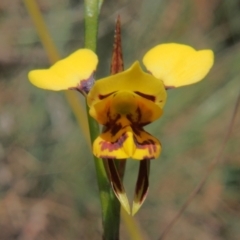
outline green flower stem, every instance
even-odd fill
[[[102,210],[103,226],[104,233],[103,234],[103,240],[115,240],[119,239],[120,212],[120,204],[118,200],[115,196],[108,181],[106,173],[104,166],[103,160],[98,158],[94,157],[95,166],[97,175],[97,179],[100,193],[100,197]],[[102,1],[98,0],[85,0],[85,47],[90,49],[96,52],[97,42],[98,20],[99,12],[101,7]],[[100,132],[98,123],[89,115],[89,110],[87,106],[89,127],[90,131],[91,140],[92,144],[95,139],[96,139]]]
[[[99,6],[99,0],[85,0],[85,7],[84,11],[85,23],[85,47],[90,49],[95,52],[96,51],[97,43],[98,23],[98,18],[100,9]]]

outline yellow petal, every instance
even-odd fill
[[[116,124],[121,124],[122,127],[136,123],[142,126],[146,125],[154,121],[159,118],[162,114],[162,109],[157,105],[153,102],[138,95],[138,94],[128,91],[119,91],[114,93],[93,105],[91,106],[90,111],[90,115],[95,119],[102,125],[106,125],[111,122],[113,122]]]
[[[134,140],[136,148],[135,146],[135,150],[134,153],[132,156],[133,159],[143,160],[143,159],[147,160],[148,159],[153,159],[157,158],[160,154],[161,150],[161,145],[159,141],[154,137],[145,131],[143,130],[139,131],[138,129],[134,135],[135,140]]]
[[[197,51],[191,47],[186,45],[179,44],[173,43],[167,44],[161,44],[149,50],[145,55],[143,59],[143,62],[149,72],[151,72],[156,78],[161,79],[166,87],[178,87],[186,85],[192,84],[201,80],[205,77],[211,68],[213,64],[214,60],[214,53],[210,50],[203,50]]]
[[[112,159],[121,159],[132,158],[138,160],[149,159],[153,159],[158,157],[161,150],[161,146],[158,140],[140,128],[134,128],[134,130],[129,126],[122,128],[118,124],[110,128],[99,136],[93,143],[93,151],[94,155],[101,158]]]
[[[129,126],[119,130],[117,133],[114,133],[113,128],[103,133],[94,141],[93,146],[93,151],[94,155],[100,158],[113,159],[124,159],[128,158],[132,156],[135,149],[135,145],[133,139],[133,134],[132,130]]]
[[[124,90],[133,92],[153,102],[158,105],[162,108],[166,101],[166,92],[163,83],[150,74],[143,72],[139,64],[139,62],[135,62],[130,68],[125,71],[119,73],[102,79],[97,81],[89,93],[87,98],[89,107],[91,107],[108,96],[115,92],[120,91],[124,91]]]
[[[95,53],[88,49],[80,49],[65,58],[57,62],[52,66],[48,69],[40,70],[36,70],[30,71],[28,76],[31,83],[36,86],[40,88],[57,91],[60,90],[65,90],[79,86],[81,81],[89,79],[95,70],[98,62],[98,59]]]

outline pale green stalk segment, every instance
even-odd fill
[[[96,51],[96,45],[97,47],[96,41],[97,43],[98,22],[98,18],[100,10],[99,0],[84,0],[85,4],[85,15],[84,13],[85,19],[85,47],[91,49],[92,51]]]
[[[103,231],[104,229],[103,238],[105,240],[115,240],[119,239],[120,212],[120,204],[118,200],[115,196],[108,181],[106,173],[102,159],[94,157],[95,166],[97,175],[97,179],[100,193],[100,197],[102,210],[103,224]],[[101,0],[85,0],[85,47],[92,50],[92,51],[96,51],[97,43],[98,19],[100,9],[103,1]],[[88,107],[87,107],[89,125],[91,140],[92,142],[96,139],[99,134],[99,126],[97,122],[89,115]]]

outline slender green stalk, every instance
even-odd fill
[[[120,211],[120,204],[118,200],[115,196],[108,181],[104,166],[102,159],[94,157],[95,166],[97,175],[97,179],[100,193],[101,204],[102,208],[103,228],[104,231],[103,236],[103,240],[119,240]],[[98,20],[99,12],[101,7],[102,1],[96,0],[85,0],[85,47],[90,49],[96,52],[97,42]],[[100,132],[98,123],[88,114],[88,118],[91,140],[92,142],[96,139]],[[88,107],[87,108],[87,112],[89,112]]]
[[[99,6],[99,0],[85,0],[85,7],[84,11],[85,15],[85,47],[91,49],[92,51],[96,51],[97,43],[98,24],[98,18],[100,9]]]

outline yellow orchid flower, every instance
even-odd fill
[[[158,140],[142,129],[143,127],[159,118],[162,114],[162,110],[166,101],[166,93],[165,88],[182,86],[194,83],[201,80],[209,71],[213,64],[213,52],[209,50],[196,51],[190,46],[174,43],[161,44],[148,51],[144,57],[143,62],[151,74],[143,72],[138,62],[136,62],[128,69],[119,73],[99,80],[94,83],[93,75],[97,67],[98,59],[95,53],[88,49],[81,49],[72,54],[68,57],[56,63],[48,69],[30,71],[28,76],[31,83],[40,88],[58,91],[59,90],[76,89],[87,95],[87,101],[90,108],[90,115],[94,118],[101,124],[105,126],[103,133],[96,139],[93,145],[93,152],[97,157],[113,159],[120,159],[131,158],[139,160],[157,158],[161,150],[161,146]]]
[[[111,71],[113,75],[106,77],[95,82],[94,77],[98,62],[98,58],[96,54],[88,49],[81,49],[75,52],[66,58],[56,63],[48,69],[30,71],[28,76],[31,83],[40,88],[57,91],[62,90],[74,89],[80,91],[87,99],[87,103],[89,107],[89,114],[100,124],[104,126],[103,131],[95,140],[93,144],[93,154],[105,161],[105,169],[107,173],[109,181],[116,196],[119,200],[126,211],[130,214],[130,208],[127,196],[123,186],[122,179],[114,163],[113,159],[125,160],[131,158],[136,160],[140,160],[139,171],[135,191],[132,210],[133,216],[139,209],[145,200],[148,190],[149,184],[148,177],[149,179],[150,160],[158,157],[161,151],[161,145],[158,139],[154,137],[143,129],[144,126],[156,120],[162,115],[167,96],[166,89],[178,87],[191,84],[199,81],[203,79],[209,71],[213,64],[213,52],[210,50],[205,50],[197,51],[189,46],[175,43],[161,44],[149,50],[143,58],[143,62],[147,69],[151,73],[144,72],[137,61],[128,69],[123,72],[123,63],[119,37],[115,42],[115,48],[113,54]],[[116,36],[120,36],[120,28],[118,30]],[[124,164],[124,160],[120,162]]]

